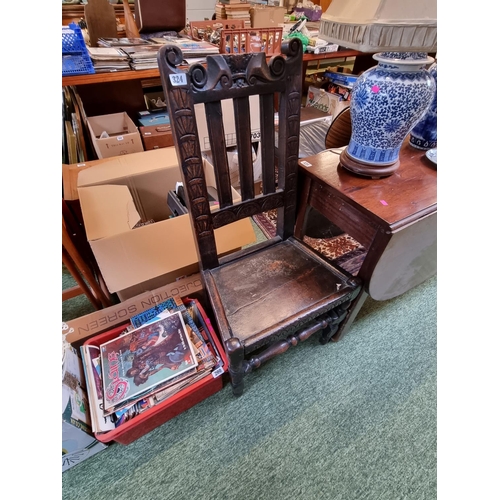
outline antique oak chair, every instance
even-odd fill
[[[326,343],[337,330],[350,304],[361,288],[357,279],[328,263],[302,242],[293,237],[296,210],[301,93],[302,44],[296,37],[282,44],[282,55],[274,55],[267,64],[265,53],[223,54],[207,56],[206,65],[194,64],[186,71],[181,70],[182,54],[176,47],[167,45],[160,49],[158,57],[161,78],[167,102],[173,134],[198,254],[201,276],[229,362],[229,371],[234,395],[241,395],[243,391],[243,377],[264,362],[321,330],[320,342]],[[278,215],[276,237],[218,259],[214,230],[228,223],[276,208]],[[222,99],[233,99],[239,162],[241,201],[236,203],[232,198],[221,103]],[[199,102],[204,107],[217,186],[219,208],[211,213],[194,108]],[[262,194],[255,195],[254,188],[249,98],[258,94],[260,106],[260,146],[262,150]],[[275,143],[274,97],[279,96],[279,118],[276,150]],[[277,177],[275,182],[275,150]]]

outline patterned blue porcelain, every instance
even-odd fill
[[[437,147],[437,63],[435,63],[429,68],[429,72],[434,79],[436,84],[436,90],[432,101],[427,111],[421,119],[410,132],[410,143],[414,148],[425,150],[433,149]]]
[[[348,156],[361,163],[369,165],[391,165],[397,162],[400,149],[405,138],[426,111],[435,93],[436,83],[425,67],[435,60],[425,53],[409,52],[384,52],[373,55],[378,65],[366,71],[359,77],[354,85],[351,98],[352,135],[346,152]]]

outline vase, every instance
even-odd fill
[[[432,149],[437,147],[437,64],[436,62],[429,68],[429,72],[436,84],[436,89],[434,96],[428,109],[424,115],[413,128],[410,133],[410,144],[417,149],[426,150]]]
[[[410,131],[423,116],[434,97],[436,84],[426,67],[435,60],[423,52],[383,52],[372,55],[378,64],[360,75],[353,86],[351,97],[351,111],[352,133],[348,146],[341,155],[340,163],[344,168],[361,175],[377,178],[393,174],[399,166],[399,152],[404,141]]]

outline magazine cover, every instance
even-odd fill
[[[197,366],[198,362],[194,354],[192,345],[189,340],[184,321],[180,312],[175,312],[127,333],[101,345],[100,347],[104,398],[104,409],[109,410],[127,401],[132,400],[149,390]]]

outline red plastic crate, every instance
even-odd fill
[[[95,434],[96,439],[104,443],[114,441],[124,445],[129,444],[171,419],[202,401],[222,389],[223,385],[223,375],[214,378],[210,372],[207,376],[162,402],[140,414],[111,431],[104,433]],[[223,362],[224,374],[228,369],[228,361],[223,348],[203,308],[197,299],[184,298],[183,302],[187,305],[194,301],[207,327],[209,336]],[[120,326],[89,339],[83,344],[98,346],[114,338],[124,330],[125,326]]]

